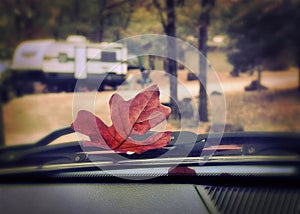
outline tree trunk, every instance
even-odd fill
[[[199,27],[198,43],[198,47],[201,52],[205,57],[201,56],[200,57],[199,61],[200,77],[199,75],[201,82],[200,81],[199,101],[199,113],[200,121],[207,122],[208,120],[207,100],[206,86],[207,78],[207,61],[206,63],[207,47],[206,43],[207,41],[207,27],[208,26],[204,25]]]
[[[256,89],[261,90],[261,85],[262,87],[261,82],[262,70],[261,66],[258,66],[257,70],[258,72],[257,82],[257,86],[258,88]]]
[[[172,116],[176,119],[178,115],[177,100],[178,102],[177,91],[177,62],[171,59],[167,59],[167,71],[170,75],[170,103],[172,110]],[[167,21],[165,29],[167,35],[171,37],[176,37],[176,29],[175,22],[176,24],[175,5],[175,1],[173,0],[166,0],[167,12]],[[171,58],[176,59],[177,55],[177,50],[176,43],[174,39],[175,38],[170,38],[172,39],[168,39],[168,56]]]
[[[103,41],[104,27],[104,21],[102,17],[100,16],[102,15],[99,15],[99,19],[97,33],[97,42],[101,42]]]
[[[199,66],[200,72],[199,77],[201,81],[200,83],[199,100],[199,107],[198,111],[199,113],[200,121],[207,122],[208,122],[207,98],[206,88],[207,76],[207,63],[206,59],[207,51],[207,29],[209,25],[210,17],[210,11],[214,4],[214,0],[202,0],[201,4],[202,4],[203,11],[200,15],[199,18],[198,39],[198,48],[201,53],[205,56],[205,58],[200,56],[199,62]]]
[[[300,62],[298,62],[298,91],[300,91]]]
[[[300,41],[296,44],[299,44],[297,47],[299,48],[296,50],[296,54],[295,57],[296,55],[296,60],[298,68],[298,91],[300,91],[300,45]]]
[[[3,113],[2,106],[2,102],[0,97],[0,147],[5,145],[5,141],[4,130]]]
[[[99,0],[98,5],[99,10],[98,15],[98,19],[97,36],[97,42],[101,42],[103,41],[104,33],[104,18],[105,20],[104,12],[106,5],[106,0]]]
[[[17,7],[14,11],[14,19],[15,33],[16,33],[15,35],[17,39],[18,42],[22,40],[23,40],[22,31],[22,21],[23,21],[22,19],[21,12],[18,7],[20,5],[20,1],[18,0],[16,0],[15,5],[16,3]]]

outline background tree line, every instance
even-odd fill
[[[300,67],[300,34],[298,29],[300,4],[298,0],[200,0],[196,1],[190,0],[91,0],[87,1],[73,0],[66,1],[54,0],[1,0],[0,9],[0,58],[10,58],[16,45],[20,42],[27,39],[53,38],[64,39],[71,34],[85,35],[89,40],[96,42],[107,41],[115,41],[124,37],[147,33],[166,34],[170,36],[175,36],[191,43],[199,48],[205,55],[208,49],[206,43],[216,35],[220,34],[229,36],[229,44],[227,48],[228,59],[234,68],[231,75],[237,76],[241,72],[257,70],[259,74],[264,69],[282,69],[292,65]],[[200,113],[205,111],[206,94],[202,87],[200,91],[200,105],[204,105]],[[168,72],[175,76],[177,75],[176,63],[169,62],[168,67]],[[176,98],[176,83],[171,83],[171,89],[172,97]],[[206,80],[205,72],[200,72],[202,79]],[[200,70],[206,69],[204,65]],[[258,74],[258,87],[260,78]],[[202,115],[205,120],[206,116]]]
[[[235,66],[232,72],[232,76],[238,76],[240,72],[253,71],[258,71],[258,78],[256,88],[258,89],[262,87],[260,83],[261,71],[265,69],[274,70],[282,70],[286,69],[291,65],[300,67],[300,28],[299,30],[300,16],[299,12],[300,6],[300,1],[296,0],[281,0],[274,1],[244,0],[236,3],[224,10],[222,16],[225,24],[223,28],[227,33],[231,40],[231,51],[228,56],[229,62]],[[246,9],[241,10],[242,7]],[[300,78],[300,69],[299,76]]]
[[[80,34],[95,42],[108,41],[114,41],[127,36],[146,33],[165,33],[165,29],[161,23],[160,13],[156,6],[155,1],[165,6],[165,0],[146,0],[142,1],[134,0],[91,0],[87,1],[73,0],[66,1],[54,0],[1,0],[0,7],[0,48],[3,58],[6,51],[14,49],[19,42],[27,39],[48,38],[64,39],[71,34]],[[297,64],[299,49],[299,32],[298,28],[299,18],[299,0],[201,0],[197,1],[187,0],[173,0],[175,4],[176,20],[176,36],[197,46],[199,18],[204,9],[205,2],[213,2],[213,8],[210,12],[210,20],[208,32],[208,38],[218,34],[225,34],[229,36],[232,53],[229,57],[230,62],[235,65],[235,71],[242,71],[257,64],[266,64],[267,60],[261,60],[267,58],[269,63],[275,58],[285,62]],[[287,55],[289,55],[289,60],[285,59]]]
[[[10,59],[17,44],[24,40],[47,38],[64,39],[71,34],[85,35],[89,40],[96,42],[107,41],[114,41],[124,37],[147,33],[165,34],[178,37],[196,46],[205,54],[208,49],[206,42],[219,34],[226,35],[229,40],[226,51],[229,61],[233,66],[232,75],[238,76],[240,72],[253,71],[257,70],[259,74],[265,69],[284,69],[291,65],[300,67],[300,32],[299,28],[300,18],[300,0],[167,0],[90,0],[86,1],[74,0],[65,1],[57,0],[0,0],[0,59]],[[200,90],[200,114],[206,111],[206,93]],[[0,80],[0,90],[3,94],[3,86],[10,84],[11,79],[6,78],[4,74]],[[172,61],[168,66],[168,71],[176,76],[176,65]],[[260,74],[256,86],[260,87]],[[175,90],[175,84],[171,84],[171,91]],[[206,121],[207,112],[201,117]],[[300,69],[299,70],[299,86],[300,84]],[[177,97],[175,93],[172,97]]]

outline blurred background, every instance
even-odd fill
[[[300,31],[299,27],[300,19],[300,0],[145,0],[89,0],[85,1],[75,0],[62,1],[58,0],[0,0],[0,88],[2,104],[1,136],[2,142],[8,145],[34,142],[53,130],[70,125],[73,119],[70,113],[72,108],[72,93],[61,92],[53,93],[45,93],[42,85],[23,79],[12,71],[11,65],[15,50],[21,42],[29,40],[52,39],[63,42],[69,35],[79,35],[94,43],[105,42],[113,42],[126,37],[143,34],[157,34],[173,36],[181,39],[198,48],[207,58],[218,74],[223,86],[226,97],[227,108],[226,127],[230,131],[299,131],[300,103],[299,93],[300,87]],[[187,69],[171,65],[166,68],[162,59],[156,59],[154,70],[165,70],[171,74],[176,74],[180,80],[185,82],[192,87],[201,87],[198,82]],[[200,132],[207,132],[210,124],[209,98],[205,92],[201,94],[205,96],[197,95],[200,105],[204,104],[198,112],[203,113]],[[116,88],[110,88],[99,93],[99,99],[107,99]],[[138,67],[139,62],[135,62],[135,69],[129,70],[127,76],[131,74],[140,75]],[[151,59],[143,61],[145,67],[151,69]],[[25,88],[20,93],[14,89],[21,87]],[[150,77],[157,78],[155,72],[151,72]],[[129,56],[135,50],[128,50]]]

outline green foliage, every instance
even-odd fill
[[[135,0],[92,0],[88,1],[72,0],[68,1],[54,0],[50,1],[36,0],[20,0],[16,1],[6,0],[2,0],[3,4],[0,4],[0,29],[2,33],[0,35],[0,48],[5,50],[9,48],[13,50],[21,41],[29,39],[54,38],[59,39],[65,39],[68,35],[73,34],[84,35],[90,40],[95,42],[100,41],[114,41],[129,36],[152,33],[157,34],[165,34],[161,21],[159,13],[152,0],[137,1]],[[176,0],[176,36],[189,42],[196,46],[197,44],[197,28],[199,16],[202,10],[201,1],[183,0]],[[211,34],[215,34],[215,24],[217,22],[222,4],[212,10],[212,14],[214,19],[211,23]],[[158,0],[164,8],[165,6],[165,0]],[[163,15],[166,20],[166,12]],[[222,26],[219,21],[219,26]]]
[[[183,5],[181,7],[177,7],[176,9],[177,15],[177,33],[181,39],[187,39],[192,36],[197,39],[197,29],[199,17],[202,10],[200,3],[200,1],[195,4],[195,1],[189,0],[185,0]],[[197,43],[193,44],[196,45],[196,44]]]
[[[27,72],[22,72],[12,71],[11,69],[7,69],[1,73],[0,84],[0,93],[1,99],[3,103],[8,102],[11,98],[15,97],[19,97],[25,94],[32,94],[34,91],[33,83]]]
[[[263,66],[268,69],[285,69],[291,62],[290,58],[297,59],[295,56],[299,47],[299,32],[298,28],[299,18],[298,14],[300,7],[298,2],[272,1],[240,1],[232,6],[228,11],[236,15],[232,16],[227,13],[227,31],[232,40],[233,51],[229,56],[229,61],[234,65],[235,70],[242,71],[255,68],[257,66]],[[228,19],[232,20],[229,23]]]
[[[156,10],[152,6],[148,6],[145,4],[142,8],[141,6],[137,8],[136,9],[132,16],[131,21],[127,29],[127,35],[145,34],[152,33],[160,34],[163,33],[163,30]]]
[[[127,1],[117,0],[98,0],[84,1],[76,0],[66,1],[54,0],[50,1],[36,0],[20,0],[16,1],[6,0],[2,0],[0,6],[0,28],[1,32],[0,39],[0,48],[14,47],[21,41],[29,39],[52,38],[65,39],[68,35],[73,34],[86,35],[91,41],[114,41],[122,36],[123,30],[127,28],[131,18],[131,15],[135,9],[136,1],[132,0]]]
[[[7,69],[1,73],[0,84],[0,89],[1,95],[0,93],[1,98],[0,99],[1,99],[3,103],[8,102],[11,97],[12,85],[12,73],[10,69]]]

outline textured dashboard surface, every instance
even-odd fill
[[[245,213],[243,214],[252,213],[276,213],[293,214],[291,213],[300,214],[300,189],[284,188],[258,187],[228,187],[206,186],[197,186],[198,191],[199,191],[205,200],[208,205],[209,203],[211,212],[225,213],[232,214]]]
[[[170,184],[166,185],[158,184],[19,184],[15,185],[0,185],[0,209],[1,213],[88,213],[180,213],[208,213],[207,209],[200,197],[194,185],[190,185]]]
[[[245,187],[239,186],[216,186],[185,184],[145,184],[87,183],[45,183],[43,184],[35,183],[29,184],[0,184],[0,211],[4,213],[123,213],[226,213],[289,213],[300,213],[300,188],[250,186]]]

